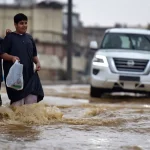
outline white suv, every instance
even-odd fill
[[[102,96],[102,94],[106,93],[115,92],[119,92],[123,91],[126,92],[145,93],[150,94],[150,30],[139,29],[119,28],[107,29],[99,49],[96,42],[92,41],[90,44],[90,49],[96,51],[93,58],[91,66],[91,89],[90,93],[91,97],[98,97]]]

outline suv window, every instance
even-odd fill
[[[150,51],[150,36],[146,35],[136,34],[128,34],[112,33],[107,33],[104,38],[102,43],[101,46],[102,49],[128,49],[145,50]]]

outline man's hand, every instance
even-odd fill
[[[16,60],[20,61],[19,57],[15,56],[12,56],[12,61],[14,64]]]
[[[41,70],[41,66],[39,61],[36,65],[36,71],[40,71]]]
[[[41,69],[41,67],[40,62],[37,56],[36,56],[34,57],[33,58],[33,62],[35,63],[36,67],[36,71],[40,71]]]
[[[10,29],[6,29],[6,35],[12,32]]]

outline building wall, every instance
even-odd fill
[[[25,13],[29,18],[29,25],[28,32],[31,32],[31,10],[29,9],[21,9],[13,7],[13,8],[8,7],[6,8],[0,7],[0,34],[1,36],[5,36],[5,30],[7,29],[11,29],[13,31],[15,30],[14,26],[14,22],[13,19],[14,15],[20,12]]]
[[[38,56],[40,60],[42,69],[39,73],[41,79],[44,80],[64,80],[66,78],[67,68],[67,59],[65,56],[62,61],[61,61],[57,55],[53,55],[39,54]],[[77,79],[79,76],[79,72],[84,72],[84,69],[85,71],[87,61],[85,57],[77,57],[73,56],[72,59],[72,70],[73,80]]]
[[[35,8],[33,12],[33,36],[34,38],[39,40],[40,41],[51,42],[55,43],[57,42],[62,43],[62,31],[63,33],[62,24],[62,10],[58,9],[40,8]]]
[[[34,18],[33,23],[33,29],[36,30],[52,31],[59,32],[57,33],[62,33],[62,10],[58,9],[42,8],[35,8],[33,12],[34,17],[33,20]]]
[[[103,38],[105,31],[107,28],[93,28],[95,27],[91,28],[84,28],[84,27],[80,29],[75,29],[73,32],[73,37],[74,43],[75,43],[83,47],[89,47],[90,42],[93,41],[93,40],[98,42],[98,44],[100,44]]]
[[[61,9],[43,8],[35,7],[32,9],[28,7],[25,7],[19,8],[15,6],[6,6],[4,7],[0,6],[0,36],[5,36],[5,31],[7,28],[13,30],[13,31],[15,30],[14,25],[13,18],[15,14],[19,13],[23,13],[27,15],[29,20],[28,21],[28,32],[33,34],[34,39],[38,39],[40,41],[45,41],[54,43],[55,42],[63,43],[62,36],[63,31],[62,26],[62,20],[63,14]]]

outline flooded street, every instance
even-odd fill
[[[59,86],[44,86],[44,89],[46,97],[41,103],[32,105],[15,108],[9,108],[9,101],[3,88],[2,100],[3,98],[3,105],[0,109],[0,150],[71,150],[150,150],[150,98],[122,96],[109,96],[99,99],[91,99],[89,96],[89,85],[81,85],[67,86],[63,85]]]

